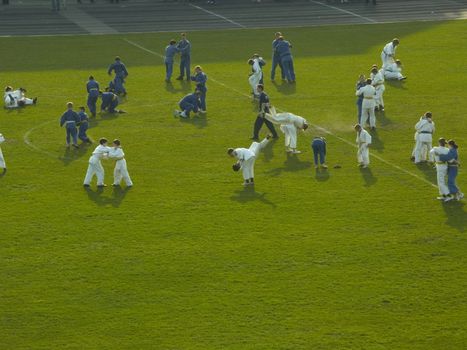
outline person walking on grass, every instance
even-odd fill
[[[71,140],[73,147],[78,148],[77,139],[78,139],[77,126],[80,121],[80,117],[73,109],[73,103],[68,101],[67,106],[67,111],[63,113],[60,119],[60,127],[65,126],[66,132],[66,144],[69,149],[70,145]]]
[[[257,141],[259,140],[259,133],[264,122],[270,131],[273,137],[273,138],[277,139],[278,137],[277,133],[272,123],[264,117],[265,113],[270,113],[270,104],[269,97],[264,91],[264,86],[258,83],[257,88],[259,95],[259,112],[256,119],[254,126],[253,135],[252,140]]]

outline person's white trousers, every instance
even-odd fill
[[[122,159],[117,161],[114,169],[114,185],[118,185],[121,183],[122,179],[124,180],[127,186],[132,186],[133,184],[128,172],[127,168],[126,159]]]

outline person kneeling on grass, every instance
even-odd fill
[[[201,103],[200,99],[201,93],[201,91],[197,90],[195,90],[195,92],[187,95],[180,100],[179,102],[179,106],[181,110],[182,111],[175,110],[174,113],[174,117],[189,118],[190,114],[191,110],[192,111],[197,114],[199,111]]]
[[[4,102],[5,108],[10,109],[21,107],[28,105],[32,105],[37,103],[37,97],[33,99],[25,97],[26,89],[22,88],[15,90],[10,86],[6,86],[4,94]]]
[[[133,183],[130,177],[127,168],[127,164],[124,155],[125,155],[122,149],[120,140],[116,139],[113,142],[113,146],[111,150],[108,155],[110,159],[111,158],[116,160],[114,171],[114,181],[112,186],[117,187],[115,186],[120,186],[122,179],[125,181],[127,188],[133,186]]]
[[[265,148],[272,136],[273,135],[268,134],[260,143],[254,141],[247,150],[247,148],[229,148],[227,152],[229,156],[237,159],[237,161],[232,167],[233,170],[236,171],[242,170],[244,181],[243,185],[246,186],[250,185],[254,185],[254,167],[256,158],[259,154],[261,150]]]
[[[106,111],[110,113],[126,113],[125,111],[121,110],[117,110],[116,107],[118,106],[119,102],[118,96],[114,93],[107,90],[104,92],[99,92],[100,95],[102,100],[101,107],[101,112]]]

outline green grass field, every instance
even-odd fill
[[[233,30],[188,33],[193,46],[192,64],[201,64],[208,75],[208,116],[184,121],[171,117],[179,99],[195,86],[174,81],[172,88],[163,82],[165,69],[159,57],[128,43],[124,38],[159,54],[175,33],[128,35],[0,38],[1,84],[26,87],[30,96],[39,96],[38,106],[0,113],[0,131],[8,139],[2,146],[9,172],[0,179],[1,212],[0,249],[0,349],[256,349],[465,349],[467,312],[467,216],[464,202],[438,203],[434,169],[414,166],[409,160],[413,144],[413,126],[422,114],[431,109],[437,128],[435,137],[455,138],[460,146],[460,159],[466,159],[467,21],[300,28],[279,28],[292,43],[298,82],[294,87],[265,81],[267,91],[276,107],[298,114],[333,133],[328,136],[328,164],[341,164],[343,168],[317,174],[312,166],[311,137],[323,133],[315,127],[299,136],[300,156],[287,158],[281,137],[256,162],[256,189],[243,190],[241,175],[231,171],[232,160],[226,156],[227,147],[249,147],[255,115],[253,103],[242,94],[249,94],[247,58],[256,51],[268,58],[265,76],[270,74],[270,45],[274,30]],[[88,134],[93,138],[121,138],[134,188],[125,189],[83,190],[82,182],[93,146],[74,151],[65,151],[65,132],[57,124],[68,100],[85,105],[85,82],[91,73],[104,86],[109,80],[105,70],[118,53],[128,68],[126,115],[96,117]],[[356,165],[356,149],[344,141],[354,143],[356,115],[354,85],[358,75],[380,60],[381,47],[396,35],[402,40],[397,54],[403,62],[408,80],[404,84],[386,83],[386,115],[378,118],[372,153],[370,170],[362,172]],[[111,184],[113,162],[106,161],[106,183]],[[459,187],[467,189],[465,170],[460,168]]]

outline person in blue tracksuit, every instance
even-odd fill
[[[190,72],[191,50],[191,44],[186,38],[186,33],[182,33],[181,35],[181,39],[178,43],[177,45],[177,49],[179,50],[181,56],[180,67],[180,75],[175,79],[178,80],[183,80],[186,74],[186,78],[189,82],[191,74]]]
[[[169,43],[169,44],[165,49],[165,57],[164,62],[166,66],[166,77],[165,81],[169,83],[173,72],[173,68],[174,58],[175,54],[179,52],[179,50],[176,45],[176,41],[172,39]]]
[[[358,95],[356,103],[357,107],[357,116],[358,124],[362,125],[361,121],[362,109],[363,97],[364,99],[363,94],[359,95]],[[360,75],[358,80],[356,84],[356,91],[357,91],[361,88],[366,86],[366,79],[364,75]]]
[[[264,91],[264,87],[261,83],[257,85],[257,90],[259,94],[259,113],[255,121],[252,140],[257,141],[259,140],[259,132],[264,122],[274,138],[277,139],[278,135],[272,123],[264,117],[264,113],[270,113],[269,109],[270,105],[269,97]]]
[[[280,36],[276,45],[276,51],[279,56],[285,76],[289,83],[295,83],[295,75],[293,63],[293,59],[290,48],[293,46],[281,36]]]
[[[460,190],[456,184],[456,178],[458,174],[458,168],[459,164],[458,157],[458,146],[454,140],[449,140],[448,142],[449,152],[446,154],[439,154],[439,159],[443,162],[447,162],[448,168],[448,179],[447,183],[449,191],[449,194],[444,201],[449,201],[453,199],[460,200],[465,196]]]
[[[181,110],[182,111],[175,110],[174,113],[174,117],[176,117],[189,118],[191,110],[195,113],[198,113],[201,102],[200,99],[201,93],[199,90],[195,90],[195,92],[187,95],[180,100],[179,102],[179,106]]]
[[[77,124],[79,123],[80,119],[77,113],[73,109],[73,103],[68,101],[67,106],[67,111],[64,112],[60,119],[60,125],[61,127],[65,126],[66,130],[66,141],[67,147],[70,147],[71,138],[73,142],[73,147],[78,148],[77,139]]]
[[[87,81],[86,87],[88,94],[87,105],[93,117],[97,116],[96,115],[97,106],[97,102],[99,94],[99,83],[95,80],[93,76],[90,76],[88,82]]]
[[[207,109],[206,104],[206,100],[207,86],[206,88],[207,75],[203,72],[202,67],[198,65],[194,69],[194,76],[191,77],[191,80],[196,82],[196,90],[200,91],[201,95],[200,96],[200,111],[201,113],[205,113]]]
[[[326,164],[325,165],[326,155],[326,139],[323,137],[314,137],[311,144],[314,156],[314,163],[315,169],[319,169],[318,160],[319,157],[319,164],[320,164],[322,168],[326,169],[328,168]]]
[[[101,105],[101,112],[106,111],[110,113],[125,113],[125,111],[121,110],[117,110],[116,107],[118,106],[119,102],[118,96],[115,93],[108,91],[104,92],[100,92],[102,102]]]
[[[125,79],[128,75],[128,72],[126,68],[124,63],[121,60],[119,56],[117,56],[114,63],[110,65],[108,70],[108,74],[111,75],[113,70],[115,72],[115,76],[113,82],[116,95],[117,94],[122,94],[124,97],[127,93],[125,87],[124,88]]]
[[[275,79],[275,75],[276,67],[279,65],[281,72],[281,76],[282,80],[285,80],[285,76],[284,72],[280,58],[280,56],[276,50],[276,47],[278,42],[278,38],[282,36],[282,32],[276,32],[275,34],[275,38],[272,43],[272,57],[271,76],[271,80],[274,81]]]
[[[79,107],[79,111],[78,114],[80,119],[79,124],[78,134],[78,138],[84,142],[82,143],[93,143],[87,135],[87,131],[89,127],[89,120],[88,116],[85,112],[85,107]]]

